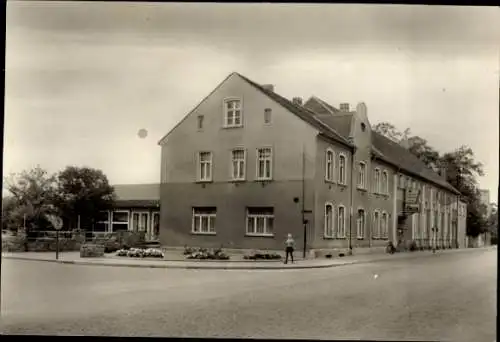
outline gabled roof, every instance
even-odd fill
[[[289,111],[319,130],[322,135],[334,140],[354,150],[354,146],[344,137],[333,129],[316,118],[315,119],[314,112],[301,106],[295,104],[289,100],[279,95],[278,94],[263,87],[259,84],[236,72],[234,72],[229,75],[208,95],[160,140],[159,143],[161,145],[170,133],[184,121],[189,115],[192,112],[206,99],[218,89],[230,76],[234,75],[238,76],[258,90],[282,106]]]
[[[377,158],[403,170],[407,173],[417,176],[457,194],[460,193],[437,173],[427,167],[419,158],[397,143],[372,130],[372,154]],[[316,117],[328,125],[335,129],[347,139],[351,131],[352,119],[353,113],[343,113],[338,110],[324,101],[316,97],[312,97],[307,103],[311,109],[319,107],[315,103],[321,104],[323,108],[328,110],[331,114],[316,113]]]
[[[327,103],[316,96],[312,96],[305,104],[304,106],[315,113],[316,118],[333,128],[343,136],[343,137],[348,139],[351,133],[353,114],[352,112],[343,112]]]
[[[324,101],[319,98],[315,96],[312,96],[311,99],[314,100],[325,108],[331,113],[333,114],[341,112],[340,110]]]
[[[298,105],[274,92],[269,90],[240,74],[238,74],[241,78],[254,87],[282,106],[286,109],[314,127],[319,130],[321,134],[342,144],[352,149],[355,147],[332,127],[324,123],[315,116],[315,113],[303,106]]]

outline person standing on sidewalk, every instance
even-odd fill
[[[294,251],[295,246],[295,242],[292,236],[292,234],[288,234],[287,238],[285,242],[285,246],[286,246],[285,250],[286,254],[285,261],[284,263],[287,264],[289,255],[291,258],[291,262],[294,263],[293,253]]]

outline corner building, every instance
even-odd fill
[[[160,242],[165,247],[189,246],[281,250],[287,233],[295,237],[298,249],[302,250],[305,230],[307,251],[318,254],[352,248],[360,252],[384,249],[389,240],[406,248],[412,244],[422,248],[434,245],[444,248],[458,248],[464,239],[465,228],[458,213],[459,193],[439,175],[425,166],[404,147],[372,131],[365,103],[360,103],[352,110],[347,103],[336,108],[314,96],[304,103],[297,97],[291,101],[277,94],[272,85],[260,85],[237,73],[232,73],[175,126],[161,141]]]

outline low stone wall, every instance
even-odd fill
[[[85,244],[81,246],[80,251],[80,258],[99,257],[103,257],[104,255],[104,251],[105,249],[103,245],[93,244]]]

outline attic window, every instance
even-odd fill
[[[364,133],[366,129],[366,127],[365,123],[361,123],[361,129]]]
[[[264,111],[264,122],[265,124],[269,124],[271,123],[271,119],[272,111],[270,108],[266,108]]]
[[[202,129],[203,127],[204,116],[203,115],[199,115],[198,118],[198,123],[197,121],[198,126],[198,129]]]

